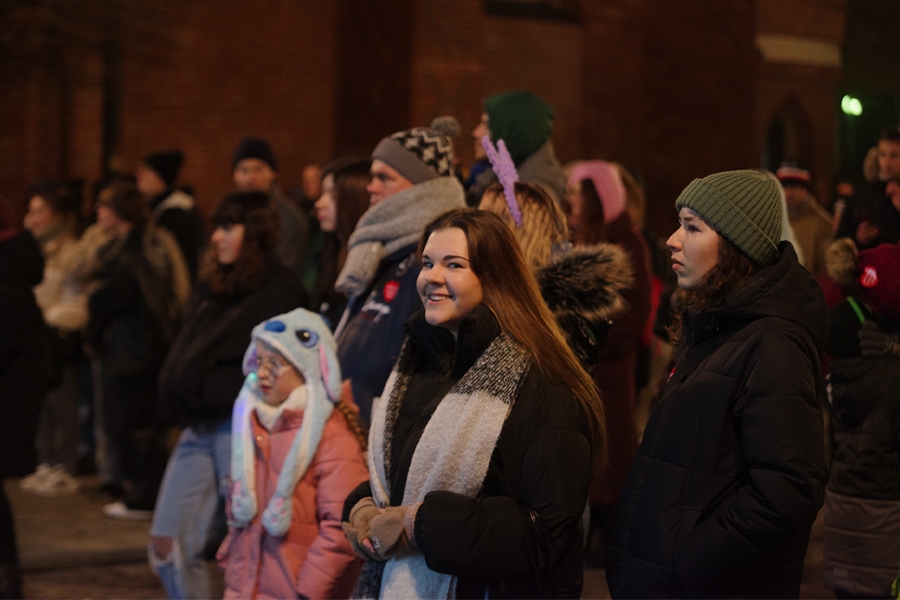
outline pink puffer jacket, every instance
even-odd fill
[[[248,528],[231,528],[217,554],[220,566],[225,572],[225,598],[348,598],[354,588],[362,563],[354,554],[341,528],[341,514],[344,500],[357,485],[369,478],[364,456],[343,415],[335,409],[327,422],[315,457],[295,489],[290,530],[284,537],[273,537],[262,527],[260,516],[275,491],[279,473],[302,420],[302,412],[285,410],[270,433],[261,426],[254,411],[252,418],[256,463],[256,492],[259,511]],[[228,512],[230,518],[230,494]]]

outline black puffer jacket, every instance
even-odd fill
[[[229,417],[236,397],[243,383],[242,360],[249,343],[252,327],[271,317],[306,305],[308,297],[297,276],[272,259],[266,266],[262,283],[254,290],[236,294],[228,298],[212,294],[205,282],[199,281],[184,324],[172,345],[159,375],[159,396],[164,419],[185,426],[196,424],[199,420]]]
[[[662,399],[651,417],[617,507],[607,557],[607,580],[613,597],[797,597],[810,530],[822,503],[825,474],[822,405],[825,391],[818,358],[828,330],[824,296],[815,281],[799,264],[791,244],[783,241],[777,263],[756,273],[717,310],[684,314],[684,342]]]
[[[534,368],[526,376],[497,441],[480,494],[475,498],[439,490],[428,493],[416,516],[415,537],[431,570],[458,576],[456,592],[459,598],[507,597],[511,598],[580,597],[583,573],[583,531],[581,521],[591,477],[591,450],[584,412],[565,388],[550,382]],[[491,311],[481,305],[461,322],[457,344],[447,330],[426,324],[423,310],[415,314],[405,326],[420,354],[418,367],[411,380],[393,430],[392,455],[397,457],[391,470],[391,506],[401,506],[411,458],[421,434],[439,403],[501,331]],[[345,504],[344,521],[358,499],[372,494],[367,481],[352,493]]]
[[[861,357],[857,335],[861,322],[847,300],[832,307],[829,313],[832,320],[827,351],[832,360],[829,377],[829,395],[832,411],[833,457],[825,501],[823,559],[825,582],[836,591],[859,597],[887,597],[900,563],[900,360],[893,356]],[[875,319],[857,298],[863,320]],[[897,325],[882,322],[881,326],[886,332],[897,333]]]

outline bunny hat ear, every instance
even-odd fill
[[[331,344],[325,343],[320,343],[319,348],[319,358],[321,379],[325,391],[331,401],[335,404],[339,403],[341,388],[341,374],[340,367],[336,352],[336,348],[332,338],[330,338]]]

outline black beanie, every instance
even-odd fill
[[[144,158],[143,162],[160,176],[169,188],[173,186],[178,176],[183,160],[183,155],[181,151],[177,150],[168,151],[151,154]]]
[[[236,168],[238,163],[242,160],[250,158],[262,160],[268,164],[274,172],[278,172],[277,163],[273,152],[270,145],[265,139],[249,136],[242,139],[235,148],[232,158],[232,172]]]

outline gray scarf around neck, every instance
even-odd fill
[[[465,207],[464,191],[458,180],[452,177],[440,177],[416,185],[391,196],[371,207],[363,214],[348,242],[348,254],[343,268],[336,281],[335,289],[349,298],[365,293],[373,282],[379,265],[383,258],[404,247],[416,242],[427,224],[437,216],[452,209]]]
[[[499,435],[531,365],[527,352],[505,334],[499,334],[439,404],[426,426],[417,445],[410,465],[403,497],[403,506],[423,501],[428,492],[442,490],[475,497],[481,489]],[[409,555],[393,558],[384,563],[366,562],[354,595],[365,598],[455,598],[456,577],[435,572],[427,567],[423,553],[418,551]],[[369,468],[373,498],[379,507],[388,506],[390,495],[391,450],[393,439],[393,428],[412,376],[411,365],[416,364],[414,346],[407,340],[382,396],[374,402],[369,442]]]

